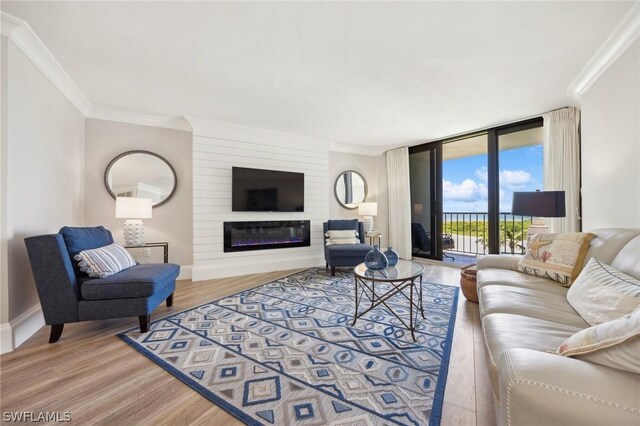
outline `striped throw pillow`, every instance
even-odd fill
[[[98,278],[104,278],[136,265],[136,262],[125,248],[115,243],[95,249],[81,251],[74,258],[78,263],[79,269],[91,277]]]
[[[567,293],[567,301],[588,324],[593,326],[619,318],[630,313],[640,307],[640,281],[612,267],[592,258],[584,268]]]

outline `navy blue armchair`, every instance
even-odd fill
[[[151,312],[165,299],[168,307],[172,305],[176,279],[180,270],[179,264],[143,264],[135,266],[105,278],[92,278],[79,271],[77,264],[72,258],[80,251],[101,247],[114,242],[110,231],[101,226],[90,228],[77,228],[63,227],[58,234],[43,235],[25,238],[25,242],[46,324],[51,325],[50,343],[56,342],[61,336],[65,323],[135,316],[139,318],[140,331],[143,333],[148,331]]]
[[[427,253],[431,250],[431,238],[430,233],[426,232],[422,224],[418,223],[411,223],[411,229],[412,249],[414,254]],[[455,242],[451,234],[443,233],[442,236],[442,250],[451,250],[455,248]],[[443,257],[448,257],[453,259],[453,257],[443,252]]]
[[[329,220],[323,223],[323,232],[325,244],[324,251],[325,255],[326,267],[331,269],[331,276],[335,276],[336,267],[353,267],[363,262],[366,255],[372,247],[364,243],[365,239],[365,233],[363,223],[355,219],[352,220]],[[360,244],[352,244],[326,245],[326,233],[330,230],[353,230],[358,230]]]

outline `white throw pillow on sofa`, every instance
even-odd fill
[[[326,245],[349,244],[359,244],[360,242],[358,232],[355,230],[328,230],[325,235],[327,238]]]
[[[640,375],[640,307],[631,313],[620,318],[581,330],[562,343],[556,352],[562,356],[574,357],[581,360],[635,373]]]
[[[640,281],[623,273],[612,267],[592,258],[583,269],[567,293],[567,301],[586,322],[592,326],[616,319],[630,313],[640,306]]]

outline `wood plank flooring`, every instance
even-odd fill
[[[0,357],[0,412],[69,412],[73,424],[158,424],[231,425],[242,424],[233,417],[195,392],[151,361],[139,354],[114,335],[120,331],[137,326],[137,318],[75,323],[66,325],[61,340],[55,344],[48,344],[49,327],[45,326],[15,351]],[[442,425],[482,426],[495,424],[492,395],[485,360],[477,305],[468,301],[460,294],[453,345],[445,394]],[[291,270],[198,282],[178,281],[173,307],[167,308],[164,304],[153,313],[152,320],[177,312],[271,281],[298,271]],[[459,269],[437,264],[427,264],[424,280],[443,284],[458,285]]]

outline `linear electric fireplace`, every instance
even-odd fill
[[[301,221],[258,221],[224,222],[224,252],[230,252],[295,247],[310,246],[310,220],[303,220]]]

